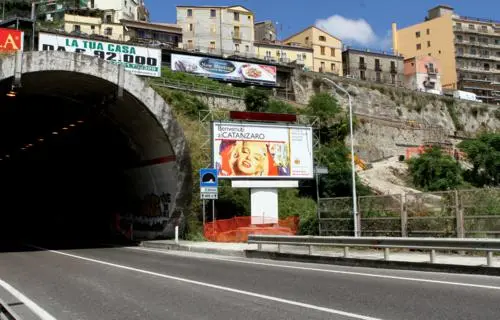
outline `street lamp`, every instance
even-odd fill
[[[357,237],[360,235],[358,215],[357,201],[356,184],[355,161],[354,148],[353,125],[353,121],[352,102],[351,95],[342,87],[337,84],[333,81],[327,78],[322,79],[330,83],[335,87],[344,93],[348,96],[349,110],[349,115],[350,137],[351,159],[352,186],[353,211],[354,227],[354,236]]]

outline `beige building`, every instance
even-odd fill
[[[287,44],[299,44],[313,49],[313,61],[312,70],[316,72],[321,72],[332,73],[340,76],[343,74],[342,59],[342,41],[326,32],[314,26],[311,26],[287,38],[283,42]]]
[[[254,42],[255,52],[255,58],[262,59],[271,62],[276,63],[295,64],[307,70],[312,70],[313,62],[313,49],[296,44],[290,45],[282,44],[278,42]]]
[[[399,86],[403,86],[403,69],[404,61],[403,57],[387,52],[372,50],[364,50],[352,48],[348,48],[342,52],[343,62],[343,74],[348,77],[363,80]]]
[[[114,14],[113,11],[90,10],[90,11],[81,12],[78,14],[74,13],[72,14],[66,13],[64,16],[64,28],[65,32],[80,35],[98,35],[107,37],[112,40],[121,41],[127,41],[124,34],[124,27],[119,23],[113,23],[114,19],[108,20],[104,18]]]
[[[242,6],[177,6],[177,24],[183,29],[183,48],[189,50],[219,54],[225,56],[236,55],[249,56],[253,55],[254,51],[253,45],[254,41],[254,16],[253,12]]]
[[[429,10],[428,15],[425,22],[398,30],[396,24],[393,24],[393,47],[395,52],[404,55],[406,59],[425,55],[435,57],[441,62],[441,80],[443,89],[458,89],[475,93],[479,99],[489,103],[500,103],[500,21],[486,20],[461,16],[456,14],[451,7],[441,5]]]

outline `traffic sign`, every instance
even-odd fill
[[[218,174],[217,169],[210,168],[206,168],[204,169],[200,169],[200,188],[209,187],[213,188],[213,187],[217,188],[218,184]]]

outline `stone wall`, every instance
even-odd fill
[[[233,97],[235,98],[220,96],[210,95],[198,93],[190,93],[195,95],[202,101],[207,104],[210,109],[213,110],[224,109],[228,110],[243,111],[245,110],[245,104],[243,98],[239,98]]]

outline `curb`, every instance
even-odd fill
[[[141,247],[159,249],[176,251],[180,251],[201,253],[230,256],[239,257],[245,257],[245,251],[241,250],[234,250],[220,249],[199,247],[182,245],[178,244],[161,243],[149,242],[145,241],[140,243],[139,246]]]
[[[271,252],[252,250],[245,250],[245,257],[250,258],[254,258],[274,260],[326,264],[332,264],[346,266],[376,268],[410,270],[432,272],[442,272],[451,273],[496,276],[500,276],[500,268],[496,267],[476,266],[453,265],[447,264],[432,264],[424,262],[389,261],[353,258],[335,257],[286,253]]]

